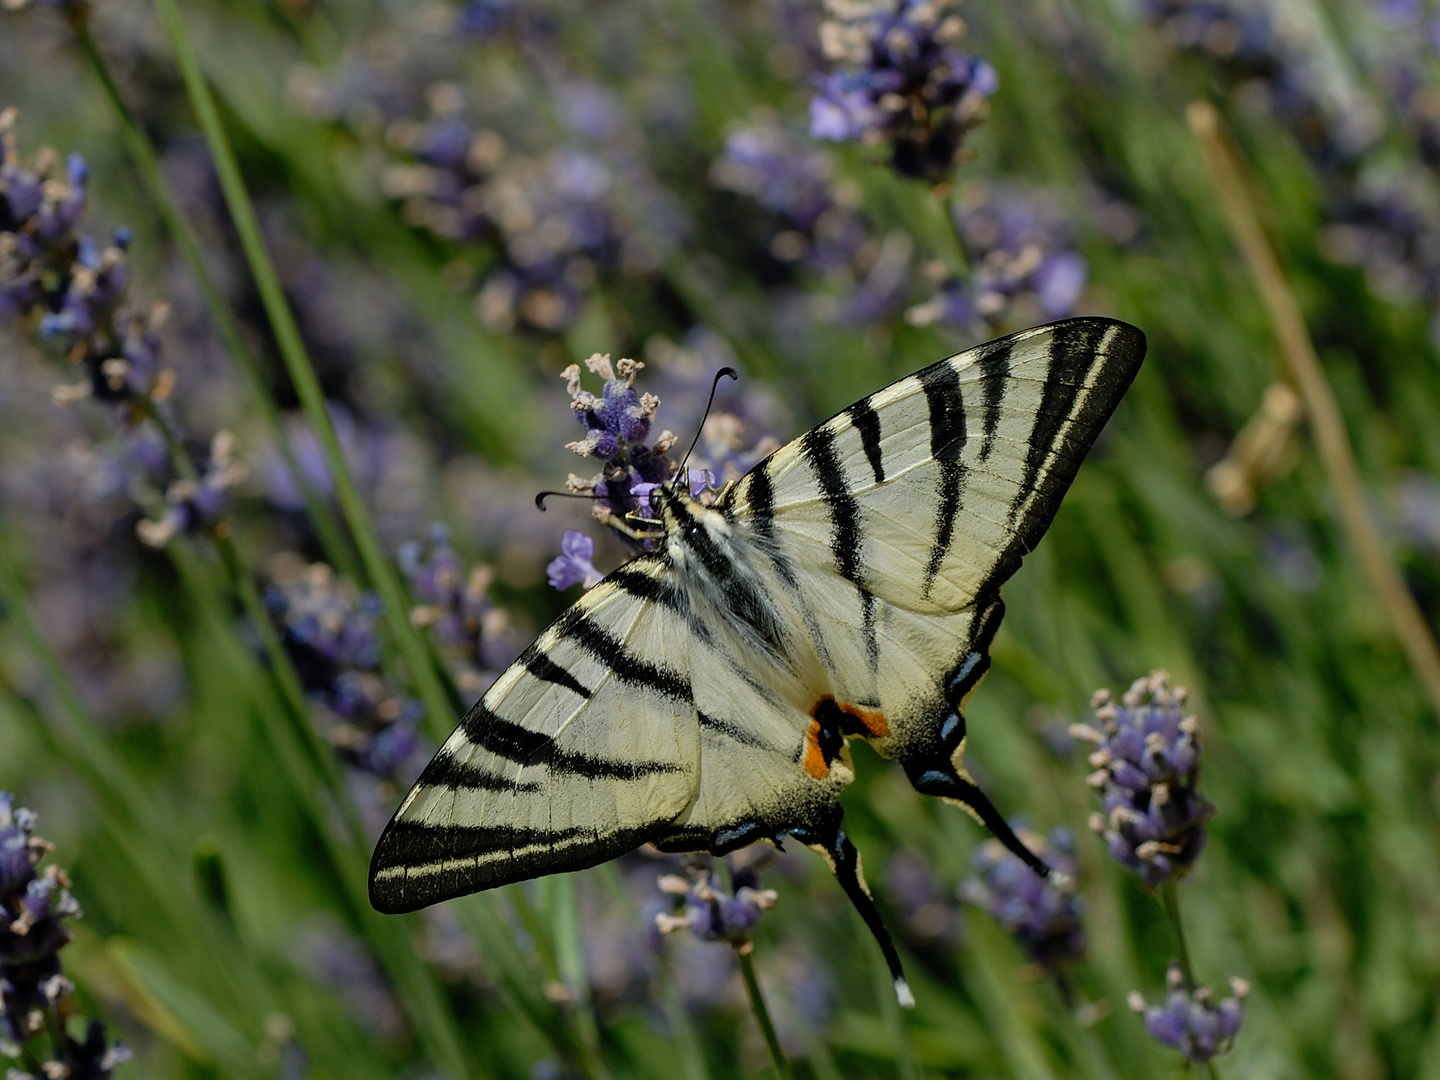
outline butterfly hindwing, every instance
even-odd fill
[[[376,849],[371,868],[371,900],[382,912],[412,910],[447,898],[543,874],[579,869],[616,857],[657,836],[659,826],[680,814],[693,798],[698,780],[699,734],[682,619],[659,598],[667,571],[657,560],[641,558],[624,568],[632,588],[610,581],[594,588],[552,624],[467,714],[403,802]]]

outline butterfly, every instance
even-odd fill
[[[1041,539],[1084,458],[1138,370],[1146,349],[1144,334],[1123,322],[1085,316],[1015,333],[941,361],[860,400],[776,451],[705,504],[678,481],[650,493],[657,547],[614,570],[550,625],[468,712],[397,809],[373,853],[369,897],[379,911],[395,914],[530,877],[591,867],[649,843],[664,851],[724,854],[750,844],[792,838],[820,852],[884,951],[901,1003],[914,1004],[896,951],[864,880],[857,851],[842,829],[841,793],[855,776],[847,743],[858,738],[901,765],[916,790],[966,807],[1039,874],[1050,871],[1017,837],[964,770],[965,703],[990,666],[988,651],[1004,612],[1000,588]]]

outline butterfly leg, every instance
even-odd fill
[[[840,826],[843,812],[835,805],[820,824],[791,828],[790,834],[826,859],[839,883],[859,913],[879,945],[892,975],[896,996],[902,1007],[913,1008],[916,1003],[904,975],[900,959],[863,876],[860,855]]]

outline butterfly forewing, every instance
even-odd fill
[[[1134,376],[1144,352],[1144,338],[1133,328],[1107,319],[1076,319],[1009,336],[931,366],[862,400],[782,449],[740,481],[732,500],[736,515],[776,538],[780,558],[826,566],[891,603],[920,612],[955,611],[1007,579],[1043,534],[1086,452]]]

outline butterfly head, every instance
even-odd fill
[[[656,488],[651,494],[651,505],[656,517],[663,524],[666,550],[678,565],[685,565],[696,553],[726,552],[731,546],[731,524],[723,513],[697,498],[685,484],[671,483]]]

